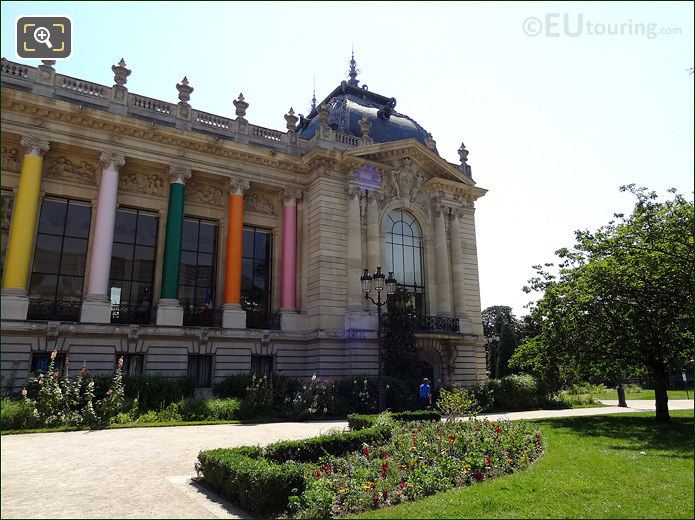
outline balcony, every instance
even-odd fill
[[[192,309],[184,307],[183,322],[183,326],[221,327],[222,327],[222,316],[223,310],[219,309],[215,310],[211,309]]]
[[[281,329],[280,320],[282,316],[278,313],[270,313],[270,314],[259,312],[253,312],[247,311],[246,320],[246,325],[247,329],[279,330]]]
[[[433,333],[456,334],[460,334],[459,318],[452,317],[432,316],[418,314],[414,316],[415,326],[415,332],[420,333]],[[386,326],[388,314],[382,314],[382,326]]]
[[[76,322],[80,320],[81,301],[69,301],[47,300],[30,299],[28,309],[27,320],[56,321],[63,321]]]
[[[111,324],[140,324],[142,325],[154,323],[155,316],[153,312],[153,308],[149,305],[140,306],[136,305],[112,305],[111,312]]]

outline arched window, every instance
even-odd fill
[[[387,271],[393,271],[399,285],[413,294],[416,311],[423,314],[425,309],[424,298],[425,286],[422,265],[422,231],[415,218],[406,211],[398,209],[391,212],[388,217],[386,225],[387,231],[385,247]]]

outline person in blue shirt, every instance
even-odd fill
[[[419,393],[420,401],[422,408],[425,408],[432,403],[432,397],[431,388],[429,384],[429,380],[427,378],[423,378],[423,381],[419,388]]]

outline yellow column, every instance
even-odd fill
[[[22,163],[21,173],[18,191],[14,207],[2,284],[2,289],[14,289],[22,291],[26,291],[38,211],[42,168],[42,157],[49,148],[49,141],[41,138],[30,136],[22,136],[21,144],[25,151]]]

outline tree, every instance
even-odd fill
[[[655,192],[629,185],[621,187],[621,191],[633,194],[637,199],[632,215],[615,214],[615,219],[594,232],[576,231],[576,246],[555,251],[561,261],[554,275],[550,270],[553,264],[535,266],[537,274],[525,290],[543,291],[543,295],[533,307],[532,318],[541,332],[520,346],[511,363],[547,379],[555,377],[564,382],[580,379],[600,378],[618,380],[626,374],[647,374],[652,380],[655,392],[657,422],[668,422],[668,371],[682,367],[692,357],[693,203],[670,189],[671,198],[660,203]]]
[[[482,311],[482,318],[484,335],[487,339],[487,357],[488,369],[491,378],[501,378],[510,373],[508,362],[518,344],[518,335],[520,331],[520,323],[513,314],[511,307],[497,305],[488,307]]]

